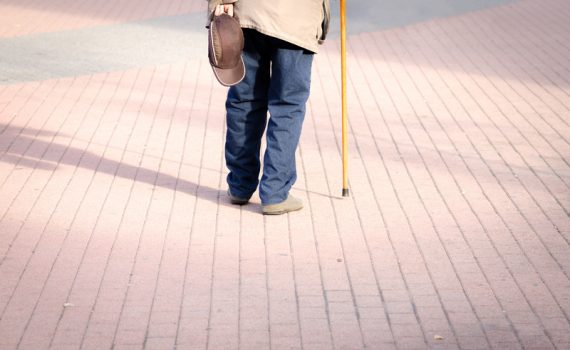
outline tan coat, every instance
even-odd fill
[[[281,39],[313,52],[317,52],[318,46],[325,39],[330,19],[330,0],[209,0],[209,13],[211,14],[216,6],[223,3],[227,4],[234,3],[234,14],[238,17],[242,28],[251,28],[267,35]]]

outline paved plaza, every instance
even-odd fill
[[[564,0],[392,0],[367,2],[348,0],[348,88],[350,198],[340,197],[342,186],[338,0],[330,1],[335,9],[332,34],[315,58],[310,99],[297,159],[299,177],[292,192],[306,204],[304,210],[275,217],[262,216],[258,195],[242,208],[228,203],[223,154],[225,89],[215,81],[207,59],[204,0],[0,0],[0,349],[159,349],[324,349],[570,349],[570,1]]]

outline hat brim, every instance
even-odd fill
[[[237,84],[242,81],[245,76],[245,66],[242,58],[240,57],[238,64],[234,68],[226,69],[218,68],[212,65],[212,68],[215,76],[219,83],[225,86],[232,86]]]

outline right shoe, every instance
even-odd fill
[[[289,195],[287,199],[283,202],[274,204],[266,205],[262,205],[262,213],[265,215],[279,215],[284,214],[290,212],[299,210],[303,208],[303,204],[302,201],[296,198],[291,195]]]
[[[227,194],[230,200],[231,204],[238,205],[244,205],[248,203],[249,202],[249,198],[243,198],[237,197],[231,194],[230,190],[228,188],[227,193]]]

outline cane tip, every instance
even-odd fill
[[[349,191],[349,189],[347,188],[343,188],[342,191],[342,196],[344,197],[348,197],[350,196]]]

